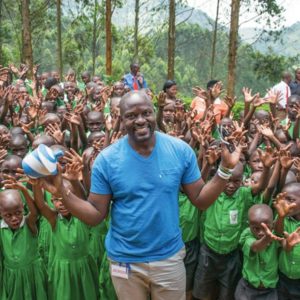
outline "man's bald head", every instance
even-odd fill
[[[120,103],[120,112],[121,116],[123,116],[128,107],[133,105],[136,103],[141,103],[142,101],[146,104],[149,104],[153,109],[153,104],[151,101],[151,100],[147,94],[143,91],[132,91],[128,93],[127,93],[121,98]]]

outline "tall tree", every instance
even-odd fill
[[[138,39],[139,21],[139,16],[140,4],[140,0],[135,0],[135,14],[134,31],[134,61],[138,61]]]
[[[21,7],[20,5],[21,10],[22,32],[22,62],[26,64],[29,68],[28,74],[30,78],[31,75],[32,77],[33,58],[32,45],[31,30],[30,11],[30,0],[21,0]]]
[[[61,26],[61,0],[56,0],[56,4],[57,20],[57,66],[60,77],[61,81],[62,79],[63,66],[62,53],[62,45]]]
[[[235,88],[236,72],[237,49],[239,23],[240,0],[232,0],[231,3],[231,18],[230,27],[229,42],[228,65],[227,88],[227,94],[229,97],[233,97]]]
[[[211,71],[210,78],[213,79],[214,75],[214,67],[215,63],[216,49],[217,38],[218,22],[219,14],[220,0],[217,1],[217,6],[215,22],[213,34],[212,50],[211,65]]]
[[[168,71],[167,75],[168,79],[174,79],[175,58],[175,38],[176,40],[175,33],[175,27],[176,15],[175,17],[176,5],[175,0],[169,0],[169,19],[168,38]]]
[[[3,64],[4,58],[3,60],[3,55],[2,42],[3,44],[2,37],[2,0],[0,0],[0,65]]]
[[[105,21],[106,33],[106,75],[112,75],[112,36],[111,27],[112,9],[112,5],[111,0],[106,0],[106,17]]]
[[[98,0],[94,0],[94,5],[93,22],[93,29],[92,46],[92,72],[93,76],[95,74],[96,60],[96,50],[97,32],[97,23],[98,5]]]

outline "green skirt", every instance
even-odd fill
[[[48,285],[49,297],[50,300],[60,300],[64,299],[81,300],[87,299],[88,300],[94,300],[99,299],[98,275],[96,263],[90,255],[88,255],[76,259],[56,258],[50,264]]]
[[[46,269],[41,259],[38,259],[33,262],[25,266],[15,267],[11,268],[7,266],[3,266],[3,295],[1,299],[14,300],[43,299],[41,300],[47,299],[47,280]]]

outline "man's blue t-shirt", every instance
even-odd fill
[[[184,247],[179,226],[179,207],[178,196],[180,184],[188,184],[196,181],[201,177],[194,152],[190,146],[181,140],[155,131],[156,140],[155,146],[150,156],[144,157],[138,154],[129,144],[127,136],[102,151],[95,160],[92,171],[91,192],[97,194],[112,194],[111,222],[105,243],[108,255],[113,260],[124,263],[157,261],[170,257]]]

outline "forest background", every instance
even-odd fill
[[[107,83],[118,80],[129,71],[129,66],[132,61],[138,61],[150,88],[156,93],[161,90],[164,82],[170,75],[170,64],[173,60],[171,77],[176,80],[181,97],[188,101],[192,98],[191,88],[198,85],[204,87],[211,78],[222,80],[226,86],[230,69],[228,58],[231,53],[230,42],[232,38],[232,6],[238,4],[238,16],[248,13],[259,25],[254,38],[248,39],[236,34],[235,80],[234,85],[235,93],[239,98],[243,86],[251,87],[254,92],[259,92],[263,95],[267,89],[280,81],[281,72],[285,70],[294,71],[300,64],[298,52],[285,50],[294,47],[289,42],[300,30],[300,22],[289,28],[283,28],[282,24],[284,8],[275,0],[231,0],[227,7],[221,6],[222,1],[218,0],[216,7],[216,18],[212,19],[200,10],[189,6],[185,0],[130,0],[126,1],[118,0],[103,1],[99,0],[0,0],[0,64],[6,66],[11,63],[18,64],[28,59],[28,33],[32,49],[32,63],[40,65],[40,72],[58,70],[63,74],[71,67],[78,73],[87,70],[96,75],[100,75]],[[174,49],[170,49],[170,38]]]

